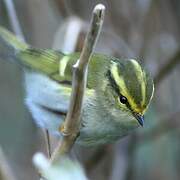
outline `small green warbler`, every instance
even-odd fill
[[[135,59],[120,59],[100,54],[93,54],[89,64],[87,83],[81,118],[82,118],[82,123],[80,129],[80,134],[76,141],[82,145],[89,146],[98,145],[112,142],[126,135],[140,125],[143,126],[144,120],[144,114],[152,98],[154,89],[153,81],[149,73],[145,71],[141,65]],[[25,78],[26,96],[25,101],[35,121],[39,126],[48,130],[53,134],[61,135],[61,133],[58,129],[63,122],[68,110],[70,96],[71,92],[72,70],[72,66],[78,60],[80,53],[75,53],[66,55],[56,50],[44,49],[35,49],[17,39],[15,36],[8,31],[0,27],[0,59],[6,59],[13,60],[22,66],[25,71]]]

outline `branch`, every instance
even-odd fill
[[[174,67],[176,67],[177,64],[180,63],[180,50],[178,50],[172,58],[170,58],[168,62],[161,68],[157,74],[154,79],[155,85],[161,84],[159,83],[172,71]]]
[[[43,177],[39,180],[68,180],[72,179],[83,180],[87,180],[87,178],[81,165],[76,161],[72,160],[67,157],[61,157],[60,161],[59,162],[55,164],[51,164],[49,160],[41,153],[36,153],[33,157],[33,163],[37,169],[41,174]]]
[[[25,39],[20,25],[16,12],[13,2],[13,0],[4,0],[4,3],[6,7],[8,16],[10,21],[10,23],[14,33],[22,40],[25,42]]]
[[[72,90],[70,104],[69,110],[66,117],[65,121],[62,128],[61,129],[63,136],[62,142],[60,142],[58,146],[53,153],[51,161],[54,162],[60,158],[62,154],[63,155],[69,152],[73,145],[79,132],[79,128],[81,123],[81,119],[80,117],[82,108],[82,104],[85,90],[86,86],[87,74],[88,64],[94,48],[100,32],[103,23],[105,11],[105,6],[101,4],[97,4],[99,5],[96,5],[93,11],[91,23],[89,31],[86,37],[86,38],[83,49],[81,53],[80,58],[73,67],[73,73]]]
[[[15,178],[13,176],[9,166],[5,157],[0,147],[0,179],[5,180],[15,180]]]

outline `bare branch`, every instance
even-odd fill
[[[46,143],[45,141],[46,147],[46,149],[49,160],[51,156],[51,143],[49,131],[47,129],[43,129],[43,131],[45,139]]]
[[[67,157],[61,157],[60,161],[59,162],[55,164],[51,164],[49,160],[41,153],[36,153],[33,157],[33,163],[37,169],[42,175],[41,179],[39,180],[63,180],[72,179],[83,180],[87,180],[87,178],[85,174],[81,165],[76,161],[74,161],[70,159]]]
[[[5,180],[15,180],[15,178],[13,176],[9,166],[5,157],[0,147],[0,179]]]
[[[167,63],[161,68],[154,79],[155,85],[158,85],[168,74],[172,71],[174,67],[176,67],[177,64],[180,63],[180,50],[178,50],[173,57],[169,59]]]
[[[12,28],[14,32],[19,38],[25,42],[25,39],[20,25],[16,12],[13,2],[13,0],[4,0],[4,3],[6,7],[8,15]]]
[[[73,145],[79,132],[79,128],[81,123],[81,119],[80,117],[82,108],[82,104],[86,85],[87,75],[88,64],[94,48],[100,32],[103,23],[105,11],[105,6],[101,4],[97,4],[99,5],[96,5],[93,11],[91,23],[88,34],[87,34],[83,49],[81,53],[80,58],[73,67],[73,76],[72,87],[72,91],[69,110],[66,117],[62,130],[62,132],[64,136],[62,140],[62,142],[60,142],[58,146],[55,150],[52,156],[52,162],[54,162],[60,158],[60,156],[69,152]]]

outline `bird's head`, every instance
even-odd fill
[[[113,58],[108,68],[105,77],[106,75],[106,86],[104,89],[105,101],[109,104],[108,109],[109,107],[109,111],[114,112],[115,116],[118,116],[118,111],[124,112],[124,114],[137,120],[140,125],[143,126],[144,122],[144,114],[147,109],[150,102],[152,98],[154,90],[154,86],[153,81],[150,74],[143,69],[142,67],[136,60],[132,59],[125,59],[127,60]]]

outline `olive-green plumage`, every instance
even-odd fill
[[[81,144],[88,145],[102,144],[111,142],[125,135],[138,126],[138,122],[143,126],[143,116],[150,102],[154,91],[153,82],[151,77],[135,59],[120,59],[100,54],[93,54],[89,66],[88,70],[87,89],[85,94],[85,98],[83,106],[82,119],[82,124],[78,140]],[[71,93],[72,69],[72,65],[76,62],[79,57],[79,53],[74,53],[66,55],[58,51],[53,50],[35,49],[22,42],[9,32],[1,27],[0,30],[0,59],[14,60],[27,70],[26,77],[26,85],[27,95],[26,102],[35,120],[40,126],[48,129],[53,132],[59,134],[58,129],[59,125],[63,122],[66,113],[68,109],[70,93]]]

